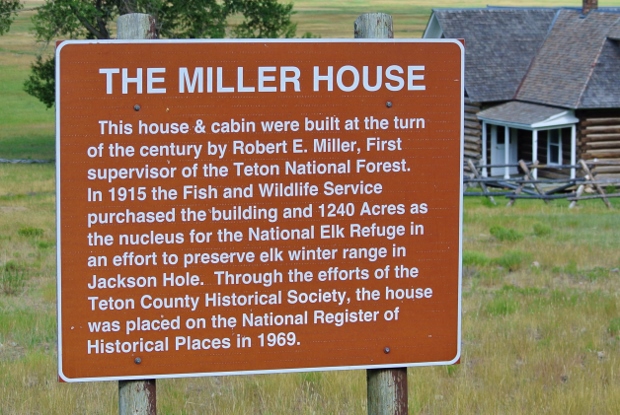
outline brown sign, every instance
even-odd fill
[[[460,296],[462,121],[463,99],[463,45],[453,41],[260,41],[252,42],[217,41],[65,42],[57,50],[59,374],[64,381],[102,380],[448,364],[456,362],[460,354]]]

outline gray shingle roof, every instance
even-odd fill
[[[617,48],[610,44],[606,36],[618,21],[620,14],[598,11],[591,12],[585,17],[577,10],[560,10],[552,28],[534,60],[516,96],[518,100],[526,101],[575,109],[582,108],[586,105],[591,108],[601,107],[595,103],[599,100],[605,101],[605,105],[620,106],[620,97],[604,97],[607,88],[618,90],[620,83],[617,75],[609,77],[610,70],[618,61]],[[614,71],[618,74],[618,65]]]
[[[600,56],[579,103],[579,108],[584,109],[609,108],[620,108],[620,45],[618,41],[612,40],[607,40],[604,43]]]
[[[482,111],[477,114],[478,118],[488,120],[492,120],[505,123],[521,125],[525,127],[531,127],[536,124],[545,122],[565,114],[568,110],[560,108],[515,101],[511,101],[503,104],[492,107]]]
[[[610,29],[608,34],[608,38],[616,40],[620,40],[620,22],[615,23]]]
[[[556,13],[556,9],[546,8],[487,8],[483,9],[434,9],[434,14],[446,38],[465,38],[465,86],[466,92],[472,101],[482,102],[505,101],[513,98],[532,60],[545,38]]]

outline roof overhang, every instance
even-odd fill
[[[443,37],[443,31],[434,11],[433,11],[422,36],[422,38],[429,39],[438,39]]]
[[[478,113],[478,119],[487,123],[504,126],[511,128],[531,130],[539,130],[571,126],[577,123],[579,119],[575,117],[574,111],[568,109],[516,101],[511,101],[500,105],[486,109]]]

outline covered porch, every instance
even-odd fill
[[[482,144],[481,165],[495,165],[499,167],[484,167],[481,172],[483,177],[501,177],[507,178],[519,172],[516,166],[519,159],[542,163],[548,166],[568,164],[575,166],[577,158],[577,148],[576,125],[579,121],[572,110],[561,108],[515,101],[511,101],[497,106],[486,109],[478,113],[478,118],[482,123]],[[574,180],[576,168],[570,168],[570,178]],[[538,172],[534,169],[533,176],[537,179]]]

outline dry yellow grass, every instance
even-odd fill
[[[615,231],[618,213],[607,210],[601,202],[584,203],[577,210],[568,210],[566,203],[519,202],[513,208],[491,207],[480,198],[465,199],[463,309],[463,353],[460,366],[409,369],[409,398],[410,414],[615,414],[620,406],[620,309],[619,234]],[[13,260],[26,270],[26,286],[17,296],[0,294],[0,376],[3,387],[0,414],[114,414],[117,410],[117,383],[60,384],[56,381],[54,263],[54,172],[52,165],[2,165],[0,175],[0,268]],[[301,373],[275,375],[193,378],[158,381],[158,408],[162,414],[289,414],[365,414],[365,371],[354,371]],[[497,226],[514,231],[515,240],[500,240],[489,231]],[[42,234],[21,231],[25,228],[42,229]]]
[[[474,198],[465,200],[463,306],[463,353],[460,366],[409,369],[409,405],[411,414],[617,414],[620,407],[620,261],[617,211],[607,211],[601,202],[583,203],[579,209],[570,210],[560,201],[547,206],[540,202],[518,202],[513,208],[491,207],[481,199]],[[0,267],[22,270],[26,286],[16,295],[0,294],[0,414],[117,414],[117,383],[58,384],[56,374],[55,317],[55,276],[54,165],[0,165]],[[273,375],[158,380],[158,407],[161,414],[365,414],[365,374],[364,370]],[[307,1],[296,2],[299,35],[308,30],[323,37],[351,37],[353,21],[362,12],[378,10],[394,13],[397,37],[419,36],[432,7],[484,6],[486,2],[409,1]],[[0,68],[27,68],[38,49],[27,30],[26,12],[10,34],[0,38]],[[515,231],[521,238],[503,241],[489,232],[493,226]],[[581,1],[522,2],[518,5],[581,5]],[[495,5],[516,5],[514,1],[499,0]],[[7,138],[5,125],[1,126],[0,138]],[[601,6],[620,5],[616,2],[600,2]],[[26,1],[27,8],[43,2]]]
[[[297,13],[294,19],[298,24],[298,35],[309,32],[324,38],[353,38],[353,23],[360,14],[371,12],[380,12],[392,15],[394,23],[394,33],[396,38],[417,38],[421,36],[433,8],[453,7],[457,8],[464,7],[509,6],[527,6],[544,7],[559,6],[580,7],[582,3],[580,0],[573,0],[559,1],[555,0],[521,1],[510,0],[482,1],[417,0],[413,1],[403,0],[377,0],[373,1],[363,0],[344,1],[320,0],[293,0],[294,8]],[[609,6],[620,6],[620,1],[616,0],[599,1],[599,7]]]

